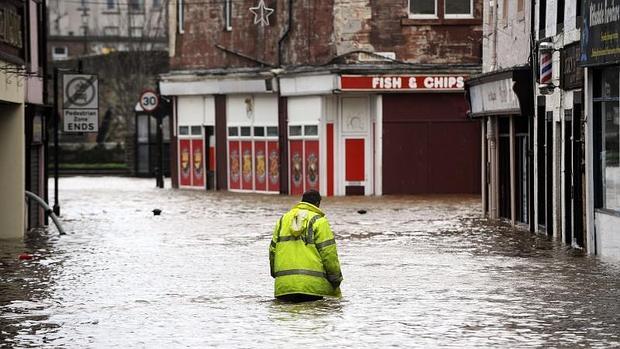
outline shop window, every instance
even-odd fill
[[[437,18],[437,0],[409,0],[409,10],[411,15],[415,18]]]
[[[595,121],[595,145],[595,156],[600,170],[595,178],[598,197],[596,201],[599,208],[611,210],[620,212],[620,91],[619,86],[620,70],[617,66],[596,72],[595,79],[595,88],[593,102],[595,116],[599,119]]]
[[[238,137],[239,135],[239,131],[238,127],[229,127],[228,130],[228,136],[231,137]]]
[[[314,125],[306,125],[308,126],[304,126],[304,135],[307,136],[318,136],[318,126]]]
[[[270,137],[277,137],[278,135],[278,127],[267,127],[267,136]]]
[[[191,126],[191,135],[197,136],[202,135],[202,127],[200,126]]]
[[[257,137],[264,137],[265,135],[265,128],[263,127],[254,127],[254,136]]]
[[[241,133],[240,133],[242,137],[250,137],[251,135],[251,127],[241,127]]]
[[[302,136],[302,126],[289,126],[289,136]]]
[[[473,0],[445,0],[445,18],[464,18],[462,17],[468,18],[473,16]]]
[[[184,136],[190,135],[189,134],[189,127],[187,126],[180,126],[179,129],[179,135]]]

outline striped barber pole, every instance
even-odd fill
[[[551,83],[552,75],[552,54],[550,53],[541,53],[540,58],[540,84],[549,84]]]

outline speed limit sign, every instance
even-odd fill
[[[159,98],[155,91],[149,90],[143,91],[140,97],[140,105],[144,111],[149,112],[151,112],[158,108],[159,102]]]

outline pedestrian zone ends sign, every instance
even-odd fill
[[[63,116],[64,132],[98,132],[98,80],[97,75],[85,74],[64,74],[62,78],[63,80]]]
[[[64,128],[65,132],[98,132],[98,115],[97,110],[81,109],[64,109]]]

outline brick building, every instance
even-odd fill
[[[162,76],[160,91],[174,100],[173,141],[173,183],[181,187],[213,188],[229,190],[298,194],[310,188],[318,189],[325,195],[371,195],[413,193],[480,193],[480,123],[466,119],[467,106],[464,96],[464,79],[481,71],[482,0],[388,0],[380,3],[358,0],[246,0],[211,2],[175,0],[168,4],[171,72]]]

